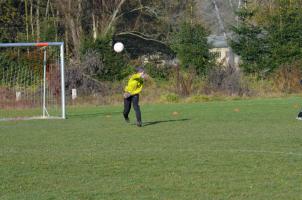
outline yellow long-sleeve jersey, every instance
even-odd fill
[[[126,92],[130,93],[132,95],[139,94],[142,90],[144,82],[144,79],[142,78],[140,73],[135,73],[137,74],[132,75],[129,80],[127,85],[124,90]]]

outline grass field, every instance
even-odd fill
[[[69,118],[65,120],[53,120],[0,122],[0,199],[69,199],[105,199],[111,200],[158,199],[162,200],[209,199],[230,199],[281,200],[302,199],[302,121],[294,120],[302,102],[300,97],[216,102],[193,104],[144,105],[142,109],[145,126],[140,129],[133,124],[125,124],[121,115],[121,107],[86,107],[72,108],[68,110]]]

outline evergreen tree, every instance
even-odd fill
[[[205,73],[207,69],[211,64],[213,60],[213,56],[211,54],[209,50],[210,46],[207,41],[208,33],[204,27],[198,24],[197,25],[188,23],[183,23],[180,28],[174,36],[172,42],[171,46],[176,53],[181,62],[182,66],[185,68],[193,67],[197,73],[201,75]]]
[[[241,66],[246,72],[251,73],[255,73],[262,74],[274,68],[269,62],[270,52],[270,46],[267,40],[267,34],[260,26],[253,24],[253,18],[255,15],[255,11],[251,11],[246,8],[242,8],[237,14],[242,23],[238,26],[232,28],[235,36],[230,42],[230,44],[234,52],[241,57],[242,62],[243,62]]]
[[[293,2],[289,0],[279,0],[276,2],[278,6],[273,13],[267,16],[267,22],[264,26],[264,29],[267,31],[269,42],[271,45],[271,60],[275,62],[278,66],[286,63],[290,63],[302,59],[302,5],[297,1]]]
[[[298,1],[294,3],[289,0],[276,0],[274,6],[270,6],[270,11],[265,12],[265,8],[259,7],[257,11],[247,7],[240,10],[237,14],[241,22],[238,27],[233,27],[234,37],[230,42],[231,46],[236,54],[240,55],[243,62],[242,67],[246,72],[252,73],[256,73],[259,75],[265,75],[266,72],[272,72],[277,68],[285,64],[289,64],[300,59],[302,55],[302,9],[301,5]]]

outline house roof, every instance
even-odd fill
[[[207,37],[208,43],[214,48],[228,48],[229,46],[227,42],[227,41],[224,36],[218,35],[211,35]]]

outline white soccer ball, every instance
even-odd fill
[[[114,51],[118,53],[122,52],[124,48],[124,47],[123,43],[119,42],[118,42],[114,44]]]

